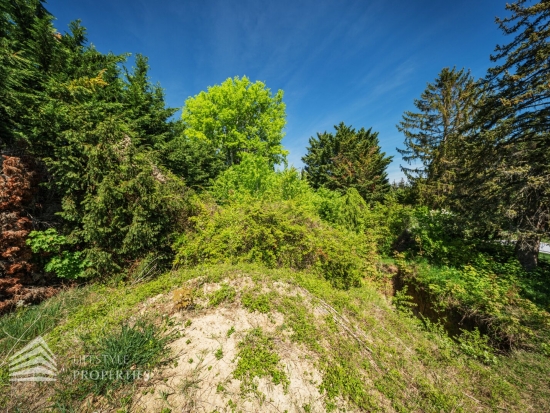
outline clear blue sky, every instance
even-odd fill
[[[289,162],[299,168],[309,138],[341,122],[378,131],[382,149],[395,158],[389,169],[390,180],[402,178],[399,166],[402,161],[394,148],[402,146],[403,138],[395,127],[405,110],[414,110],[413,102],[444,67],[470,68],[474,77],[482,77],[491,65],[489,58],[496,44],[508,43],[494,22],[495,16],[505,16],[505,0],[461,0],[452,2],[439,0],[367,0],[357,1],[335,0],[323,1],[315,0],[156,0],[50,0],[45,6],[57,17],[56,26],[63,33],[71,20],[80,19],[88,30],[88,39],[101,51],[141,53],[149,57],[151,79],[165,88],[167,105],[181,108],[186,98],[236,75],[263,81],[273,91],[284,89],[287,108],[287,124],[284,145],[290,151]]]

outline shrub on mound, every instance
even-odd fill
[[[364,234],[331,227],[292,201],[280,202],[252,201],[248,203],[238,203],[225,207],[213,208],[203,207],[201,212],[195,217],[193,230],[182,235],[176,244],[177,253],[175,265],[195,265],[201,263],[261,263],[269,267],[286,267],[296,269],[310,269],[322,275],[336,287],[347,288],[360,285],[362,277],[375,274],[374,263],[376,259],[376,244]]]

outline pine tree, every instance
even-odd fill
[[[41,0],[26,1],[22,0],[0,1],[0,150],[19,153],[26,138],[32,129],[28,122],[31,114],[31,110],[36,104],[38,95],[42,89],[43,75],[56,55],[53,49],[55,45],[54,29],[51,23],[53,17],[44,7]]]
[[[398,130],[405,135],[404,149],[397,149],[405,161],[413,167],[400,167],[410,182],[414,185],[423,203],[435,208],[444,207],[452,190],[454,170],[456,166],[456,160],[460,155],[460,143],[465,125],[469,124],[475,111],[475,105],[479,95],[476,84],[469,71],[444,68],[433,83],[429,83],[419,99],[415,99],[414,104],[418,111],[414,112],[409,111],[404,113],[403,119],[397,126]]]
[[[310,138],[307,153],[302,159],[305,165],[304,170],[308,181],[314,189],[324,187],[344,193],[350,188],[355,188],[360,195],[368,202],[381,201],[390,188],[386,170],[392,158],[381,152],[378,139],[378,133],[362,128],[358,131],[342,122],[335,129],[336,133],[318,133],[316,138]]]
[[[38,0],[16,0],[9,2],[2,1],[3,12],[0,27],[7,39],[0,39],[0,45],[6,53],[0,62],[0,76],[7,80],[0,87],[0,94],[6,98],[0,102],[1,130],[6,132],[7,139],[2,136],[2,146],[34,158],[44,167],[43,177],[48,190],[48,200],[57,212],[55,218],[49,215],[48,225],[56,225],[71,241],[73,248],[80,250],[92,265],[84,272],[86,277],[116,272],[148,253],[166,255],[171,253],[169,235],[177,228],[184,202],[184,182],[163,167],[161,153],[173,133],[173,126],[168,120],[175,110],[165,107],[163,92],[159,85],[152,85],[148,77],[147,59],[138,54],[134,70],[126,70],[123,66],[127,55],[103,54],[87,43],[86,32],[78,20],[70,24],[68,33],[58,34],[52,23],[53,18]]]
[[[505,19],[496,19],[504,34],[516,36],[508,45],[497,46],[495,55],[490,58],[500,64],[490,69],[484,81],[487,95],[472,125],[474,131],[464,148],[464,159],[468,162],[461,180],[459,195],[464,211],[479,222],[489,223],[517,240],[516,251],[519,260],[526,269],[537,267],[540,239],[549,233],[550,225],[550,116],[550,1],[544,0],[528,7],[525,0],[519,0],[505,7],[513,13]],[[472,191],[476,197],[467,197]]]

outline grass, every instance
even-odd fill
[[[125,323],[99,339],[97,343],[89,343],[85,341],[84,345],[87,356],[67,366],[60,379],[64,384],[57,388],[53,398],[55,410],[65,410],[69,408],[78,409],[81,402],[89,395],[105,396],[111,406],[117,406],[121,407],[130,406],[134,390],[132,384],[148,379],[154,370],[171,361],[168,343],[176,337],[173,333],[167,332],[168,324],[158,325],[151,320],[141,318],[131,324]]]
[[[272,294],[262,294],[255,291],[249,291],[242,295],[241,299],[242,305],[246,308],[251,312],[257,311],[265,314],[271,312],[271,302]]]
[[[20,308],[16,312],[0,317],[0,353],[4,356],[8,356],[21,347],[39,335],[43,335],[49,332],[53,329],[62,321],[75,312],[78,307],[86,303],[89,294],[92,289],[88,287],[62,291],[57,295],[50,299],[38,305]]]
[[[256,377],[270,377],[275,385],[282,384],[284,389],[288,388],[289,380],[285,372],[280,364],[280,359],[274,348],[273,338],[265,334],[261,328],[253,328],[238,345],[238,358],[237,366],[233,373],[234,378],[241,380],[243,389],[248,390],[255,390],[256,386],[253,380]]]
[[[0,318],[0,326],[15,337],[31,325],[27,339],[34,334],[42,334],[56,355],[61,358],[90,351],[124,352],[152,356],[132,359],[145,365],[163,362],[153,354],[165,354],[160,344],[164,335],[161,319],[156,322],[157,333],[127,321],[135,319],[136,306],[149,298],[192,283],[218,283],[222,285],[218,297],[238,301],[250,311],[281,313],[284,317],[282,329],[290,332],[280,337],[305,348],[322,376],[319,386],[325,397],[325,406],[336,411],[341,400],[366,411],[434,412],[507,411],[535,412],[550,411],[550,364],[547,357],[541,354],[523,351],[485,356],[480,337],[470,337],[470,341],[456,342],[447,335],[441,325],[421,321],[407,313],[397,311],[377,289],[376,285],[365,281],[363,286],[344,290],[335,290],[329,282],[310,273],[283,269],[271,269],[245,264],[236,266],[226,265],[203,266],[165,274],[154,280],[135,285],[103,286],[97,285],[64,293],[40,305]],[[289,378],[280,364],[273,334],[260,330],[250,330],[238,346],[239,355],[234,375],[242,379],[254,390],[254,377],[267,377],[275,384],[288,385]],[[104,391],[108,386],[97,388],[97,394],[103,394],[118,408],[128,409],[130,396],[138,392],[135,382],[129,381],[112,394]],[[70,411],[69,407],[84,401],[82,389],[66,387],[56,396],[61,402],[57,411]],[[231,280],[249,277],[258,286],[252,290],[228,292]],[[24,344],[5,335],[0,342],[2,356],[7,355],[11,347],[15,351]],[[280,291],[280,284],[289,286],[286,293]],[[4,406],[8,402],[4,386]],[[233,328],[227,331],[228,337],[235,332]],[[147,348],[150,339],[157,343]],[[143,349],[132,353],[131,348]]]
[[[225,283],[223,283],[219,289],[215,291],[210,295],[209,302],[209,306],[217,306],[223,302],[234,302],[236,294],[235,288]]]

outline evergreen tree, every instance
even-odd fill
[[[175,137],[166,144],[163,156],[165,165],[173,172],[177,175],[184,178],[186,185],[196,190],[202,190],[209,186],[213,180],[222,172],[228,168],[226,161],[226,154],[217,150],[215,146],[209,141],[191,138],[185,135],[182,122],[177,122],[174,131]]]
[[[489,223],[497,229],[505,231],[517,240],[516,249],[518,258],[525,268],[531,269],[537,266],[540,240],[550,232],[550,110],[550,1],[544,0],[530,6],[526,6],[527,0],[519,0],[505,7],[513,13],[508,18],[496,20],[506,35],[515,35],[513,41],[503,46],[497,46],[496,54],[490,58],[499,64],[489,70],[484,82],[488,92],[485,100],[471,127],[474,131],[465,147],[464,159],[468,163],[460,179],[459,195],[463,211],[479,222]]]
[[[465,125],[469,124],[475,112],[475,106],[479,96],[476,83],[468,71],[444,68],[433,83],[429,83],[419,99],[415,99],[414,104],[418,111],[414,112],[409,111],[404,113],[403,119],[397,126],[398,130],[405,135],[405,149],[397,149],[405,161],[413,167],[400,167],[421,198],[421,202],[435,208],[445,206],[452,189],[457,160],[460,156],[462,135]]]
[[[127,55],[103,54],[87,43],[86,32],[77,20],[69,25],[69,33],[58,34],[53,26],[52,17],[38,0],[15,0],[10,2],[3,1],[0,28],[7,39],[0,39],[0,46],[8,55],[3,55],[0,64],[0,76],[7,80],[0,87],[0,94],[5,97],[0,104],[0,111],[7,116],[0,121],[3,147],[32,157],[45,166],[43,177],[48,188],[49,201],[56,204],[58,210],[56,219],[47,223],[61,228],[74,249],[80,250],[90,265],[82,276],[95,276],[117,272],[150,252],[165,256],[170,253],[170,234],[178,228],[185,202],[183,181],[162,166],[162,153],[174,130],[169,118],[175,111],[165,107],[162,88],[151,84],[147,75],[147,59],[138,54],[135,68],[130,71],[123,67]]]
[[[53,17],[44,7],[41,0],[15,0],[11,1],[1,0],[0,5],[0,150],[12,152],[18,147],[20,152],[21,146],[32,129],[29,124],[30,109],[36,105],[38,95],[42,89],[42,85],[44,72],[50,68],[57,55],[54,50],[56,42],[55,33],[51,22]]]
[[[310,138],[307,153],[302,159],[305,165],[305,171],[306,177],[311,186],[316,189],[323,187],[345,193],[348,188],[355,188],[360,195],[368,202],[381,201],[390,188],[386,170],[392,158],[381,152],[378,139],[378,133],[362,128],[358,131],[342,123],[335,127],[336,133],[332,134],[326,132]]]

